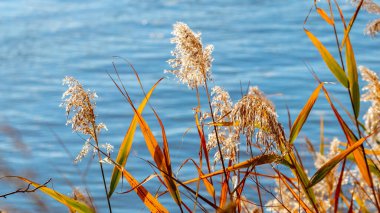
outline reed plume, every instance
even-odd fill
[[[371,13],[380,14],[380,6],[372,0],[364,0],[362,6],[362,8],[366,10],[367,12]],[[351,1],[353,5],[357,6],[362,1],[360,0],[353,0]]]
[[[65,77],[63,81],[63,85],[67,85],[68,89],[64,92],[62,97],[63,103],[59,106],[65,107],[67,118],[66,126],[67,125],[71,124],[73,131],[89,136],[84,145],[82,149],[78,155],[75,160],[76,163],[80,161],[84,157],[88,154],[91,140],[96,140],[98,133],[103,129],[107,130],[106,125],[102,123],[96,124],[96,116],[94,112],[96,104],[95,105],[95,100],[97,97],[96,93],[94,92],[84,90],[83,86],[75,78],[71,77]],[[73,111],[74,115],[71,115]]]
[[[377,20],[374,20],[367,24],[366,29],[365,27],[364,33],[367,35],[369,35],[373,37],[377,35],[379,33],[380,29],[380,19],[375,19]]]
[[[252,142],[252,138],[256,137],[255,138],[256,144],[261,145],[268,148],[273,148],[275,144],[284,143],[285,137],[283,129],[281,125],[277,119],[277,114],[274,106],[272,102],[268,100],[262,92],[256,87],[250,87],[247,95],[246,95],[235,104],[232,111],[233,121],[238,131],[246,136],[248,142]]]
[[[200,33],[194,33],[186,24],[181,22],[177,22],[173,27],[172,35],[175,36],[171,39],[171,43],[175,43],[176,45],[175,49],[172,51],[172,55],[176,58],[168,60],[169,65],[175,70],[164,70],[167,72],[174,74],[182,84],[187,84],[189,88],[193,89],[200,86],[204,84],[206,80],[211,80],[211,67],[213,59],[211,55],[213,50],[213,45],[207,45],[204,49],[201,40]]]
[[[380,126],[380,82],[377,74],[373,71],[364,66],[360,66],[359,69],[361,73],[362,77],[368,84],[362,89],[367,92],[362,95],[362,101],[370,101],[371,105],[368,110],[364,116],[365,124],[366,128],[369,133],[372,133],[379,130]],[[379,147],[376,141],[380,141],[380,133],[375,133],[372,137],[373,144],[375,148]]]

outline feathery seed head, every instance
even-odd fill
[[[177,23],[173,25],[173,30],[172,35],[175,36],[171,39],[171,43],[175,43],[176,45],[175,49],[172,51],[172,55],[176,58],[168,60],[169,65],[175,70],[167,70],[164,72],[169,72],[173,74],[178,78],[181,83],[187,84],[189,88],[193,89],[199,86],[204,85],[205,81],[211,80],[211,67],[213,59],[212,56],[213,46],[209,45],[204,48],[201,42],[200,33],[195,33],[185,24],[181,22],[177,22]]]
[[[366,93],[362,95],[362,101],[370,101],[371,105],[368,110],[364,116],[365,124],[366,128],[369,133],[372,133],[380,128],[380,82],[377,74],[373,71],[363,66],[359,66],[359,70],[361,71],[362,78],[368,83],[363,89]],[[371,137],[374,146],[378,146],[377,145],[376,141],[380,141],[380,133],[376,133]]]
[[[63,101],[60,107],[65,107],[67,116],[68,116],[67,124],[71,124],[74,132],[78,132],[83,134],[88,135],[94,138],[96,133],[102,129],[106,129],[106,126],[102,123],[96,125],[96,117],[94,113],[95,105],[95,100],[97,96],[95,92],[85,91],[81,84],[75,78],[71,77],[64,77],[63,84],[68,86],[68,89],[64,92],[62,97]],[[69,118],[71,112],[76,113]]]
[[[373,37],[375,37],[380,30],[380,19],[375,19],[377,20],[374,20],[367,24],[367,25],[364,31],[364,34],[369,35]]]
[[[281,125],[277,120],[277,116],[274,105],[264,95],[257,87],[250,87],[248,94],[246,95],[235,104],[232,111],[233,121],[237,126],[239,132],[247,136],[248,141],[249,140],[256,135],[256,143],[263,144],[267,147],[272,147],[273,142],[280,143],[285,141],[284,133]]]
[[[96,117],[94,113],[95,107],[95,103],[94,99],[98,97],[95,92],[85,91],[82,85],[75,78],[71,77],[64,77],[63,84],[68,86],[68,88],[63,94],[62,98],[64,102],[59,106],[65,107],[67,116],[67,125],[71,123],[72,131],[84,134],[89,136],[84,145],[82,149],[75,159],[74,163],[80,162],[88,153],[91,145],[90,142],[92,140],[97,140],[97,134],[103,129],[107,130],[107,127],[102,123],[96,124]],[[70,113],[74,113],[72,114],[70,118]]]

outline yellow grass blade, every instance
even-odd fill
[[[338,163],[346,157],[352,152],[361,146],[366,139],[367,138],[361,138],[360,140],[355,143],[345,150],[341,152],[333,158],[331,159],[322,166],[313,176],[310,181],[310,183],[308,187],[312,187],[313,186],[322,180]]]
[[[86,213],[90,213],[95,212],[93,208],[84,203],[69,197],[56,191],[45,186],[43,186],[26,178],[18,176],[9,176],[12,177],[17,178],[35,187],[40,187],[38,189],[48,195],[52,198],[66,206],[71,210],[74,210],[78,212]]]
[[[173,176],[169,176],[166,174],[172,174],[172,173],[169,169],[162,151],[158,144],[158,143],[152,132],[150,128],[143,117],[136,111],[135,110],[135,115],[139,116],[137,120],[138,122],[141,130],[145,140],[148,149],[152,157],[156,164],[156,165],[159,169],[167,187],[174,201],[179,205],[181,205],[181,202],[180,193],[177,187],[177,186],[173,180]]]
[[[115,161],[116,163],[122,167],[124,167],[127,161],[131,148],[133,141],[134,135],[136,130],[137,122],[138,117],[135,115],[132,120],[129,126],[129,128],[123,140],[119,149],[117,157]],[[107,196],[111,197],[117,186],[119,182],[121,175],[120,171],[115,167],[114,166],[113,172],[111,177],[109,195]],[[160,81],[158,81],[150,90],[140,104],[140,105],[137,110],[140,114],[142,113],[151,95],[156,87]]]
[[[349,84],[349,88],[351,97],[352,104],[353,102],[355,118],[358,118],[360,111],[360,94],[358,82],[358,75],[356,62],[354,53],[350,40],[349,35],[346,40],[346,54],[347,72]]]
[[[306,29],[304,29],[305,32],[314,45],[318,50],[322,58],[328,67],[335,77],[343,86],[347,88],[348,86],[348,81],[346,75],[344,71],[331,54],[326,48],[311,32]]]
[[[306,121],[311,110],[318,97],[320,90],[323,85],[323,83],[320,83],[319,85],[314,91],[305,105],[302,110],[299,114],[294,123],[291,129],[289,139],[289,143],[291,144],[294,142],[303,126]]]
[[[317,12],[328,24],[333,25],[334,25],[334,20],[328,16],[326,12],[322,9],[321,8],[317,8]]]
[[[124,177],[143,202],[148,209],[152,212],[169,212],[157,199],[146,190],[146,188],[141,185],[130,173],[123,169],[122,168],[122,172]],[[115,168],[119,168],[121,167],[117,167]]]

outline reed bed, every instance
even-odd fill
[[[203,45],[200,33],[195,33],[187,24],[180,22],[174,23],[171,42],[176,45],[168,62],[172,69],[164,71],[175,76],[179,82],[195,92],[198,105],[194,107],[194,127],[198,136],[195,141],[198,158],[185,160],[181,166],[192,168],[197,173],[192,179],[184,180],[179,178],[171,163],[170,144],[167,137],[164,123],[149,102],[162,79],[158,80],[148,91],[144,90],[137,71],[129,64],[144,94],[143,100],[137,105],[133,101],[120,78],[116,68],[115,73],[109,75],[120,93],[129,104],[134,115],[118,150],[114,150],[115,158],[111,156],[113,146],[99,142],[98,135],[107,127],[102,123],[97,123],[95,109],[96,93],[86,90],[74,77],[66,77],[63,82],[69,87],[63,95],[63,104],[68,118],[67,122],[73,130],[87,139],[75,160],[77,164],[93,149],[99,165],[109,212],[112,212],[112,197],[122,179],[130,185],[129,193],[136,193],[149,212],[168,212],[168,207],[159,202],[164,197],[171,197],[172,203],[181,212],[209,211],[220,212],[371,212],[380,211],[380,162],[378,156],[380,152],[380,82],[377,73],[364,66],[357,66],[353,46],[350,40],[350,32],[360,11],[365,10],[372,13],[380,13],[379,6],[371,0],[352,1],[356,10],[350,18],[345,18],[339,5],[336,1],[327,0],[326,8],[319,7],[316,0],[309,13],[317,13],[334,32],[331,36],[336,42],[338,56],[333,56],[330,52],[309,28],[310,14],[305,18],[304,31],[339,84],[346,89],[351,105],[343,108],[337,100],[332,98],[327,85],[318,78],[318,73],[310,70],[315,79],[316,86],[293,122],[289,121],[290,125],[289,131],[279,122],[275,106],[258,87],[252,86],[235,102],[222,86],[209,87],[212,77],[213,45]],[[299,155],[296,141],[302,128],[307,121],[317,99],[322,99],[328,103],[345,137],[328,141],[324,140],[323,129],[328,128],[321,119],[321,141],[319,147],[315,147],[308,139],[305,140],[313,160],[315,173],[309,173],[303,162],[307,157]],[[28,184],[25,188],[2,196],[5,197],[15,193],[41,191],[66,206],[72,212],[96,212],[92,198],[85,192],[75,189],[72,196],[62,194],[49,187],[50,180],[42,185],[24,177],[7,175],[2,179],[18,179]],[[145,180],[137,180],[125,166],[131,151],[136,131],[141,131],[151,158],[144,161],[153,169]],[[160,126],[151,128],[142,114],[147,105],[152,110]],[[149,191],[143,184],[155,178],[160,182],[160,191]],[[364,30],[370,35],[375,36],[379,30],[377,19]],[[371,105],[364,115],[360,115],[361,101],[370,101]],[[106,174],[103,168],[104,164],[114,167],[111,174]],[[359,82],[360,74],[366,85],[360,93]],[[153,133],[153,128],[161,131],[160,138]],[[267,182],[274,183],[275,189],[268,187]],[[341,36],[337,33],[340,26],[343,30]],[[105,177],[110,177],[108,184]]]

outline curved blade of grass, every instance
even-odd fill
[[[38,186],[39,188],[38,189],[48,195],[52,198],[68,207],[71,210],[73,210],[84,213],[95,213],[94,209],[86,204],[84,203],[69,197],[56,191],[45,186],[41,185],[26,178],[18,176],[10,176],[16,178],[17,178],[27,183],[32,185],[37,188]]]
[[[314,91],[301,111],[295,121],[291,129],[289,139],[289,143],[291,144],[294,142],[303,126],[306,121],[311,110],[318,97],[320,90],[323,85],[323,83],[320,83],[319,85]]]
[[[127,132],[123,140],[119,149],[117,157],[115,161],[118,164],[122,166],[120,167],[124,167],[127,161],[131,148],[133,141],[133,140],[137,125],[137,120],[138,118],[135,114],[130,124]],[[120,171],[115,167],[114,166],[113,172],[111,178],[109,194],[108,196],[111,197],[117,186],[119,182],[121,175]],[[140,114],[142,113],[151,95],[158,84],[161,80],[157,81],[159,82],[156,82],[146,95],[145,97],[140,104],[137,110]]]
[[[363,146],[361,146],[353,152],[354,157],[359,170],[367,184],[372,188],[373,186],[369,172],[369,168],[364,155],[364,150]],[[337,119],[345,135],[349,145],[352,146],[357,139],[353,132],[352,131],[348,126],[339,113],[333,104],[327,91],[323,86],[323,90],[325,94],[326,98],[334,112],[335,116]]]
[[[257,166],[276,162],[282,160],[281,156],[274,154],[264,154],[266,155],[261,155],[233,165],[229,167],[227,167],[225,171],[228,172],[235,171],[242,168],[246,168],[250,166]],[[195,182],[201,180],[199,179],[203,179],[222,174],[225,172],[222,170],[217,170],[217,171],[207,174],[201,176],[197,178],[196,178],[183,182],[183,184],[187,184]]]
[[[367,163],[369,167],[370,172],[377,176],[379,179],[380,177],[380,171],[379,169],[373,161],[372,159],[368,158],[367,159]],[[353,155],[351,154],[346,158],[351,161],[355,161],[355,159]]]
[[[362,138],[345,150],[339,153],[338,155],[331,159],[327,162],[315,173],[311,179],[308,187],[311,187],[320,182],[337,164],[351,153],[361,146],[366,139],[366,137],[365,137],[363,138]]]
[[[152,212],[169,212],[156,198],[147,191],[145,187],[140,184],[131,174],[124,169],[122,169],[120,167],[116,167],[120,172],[120,169],[122,170],[123,175],[130,185],[140,198],[148,209]]]
[[[343,86],[347,88],[348,86],[348,81],[346,75],[344,71],[331,54],[326,48],[311,32],[306,29],[304,29],[305,32],[314,45],[318,50],[322,58],[328,67],[335,77]]]
[[[334,25],[334,20],[328,16],[326,12],[322,9],[320,8],[315,9],[317,10],[317,12],[328,24],[333,25]]]
[[[345,45],[349,34],[355,21],[357,16],[364,1],[365,0],[361,0],[361,1],[358,5],[356,10],[354,14],[351,18],[348,26],[345,30],[344,35],[340,49],[342,49],[344,45]]]
[[[170,193],[174,201],[175,201],[180,207],[181,203],[180,193],[175,183],[172,178],[172,176],[168,176],[167,174],[172,174],[172,171],[169,171],[168,165],[165,163],[167,162],[161,149],[159,146],[157,141],[152,132],[150,128],[143,117],[136,111],[135,110],[135,115],[139,116],[137,120],[138,122],[141,130],[145,140],[148,149],[150,153],[158,168],[162,171],[161,174]]]
[[[348,77],[350,94],[351,96],[351,100],[353,104],[355,118],[357,119],[359,115],[360,111],[360,94],[358,82],[358,75],[356,62],[354,53],[350,40],[349,35],[346,40],[346,53],[347,73]]]

